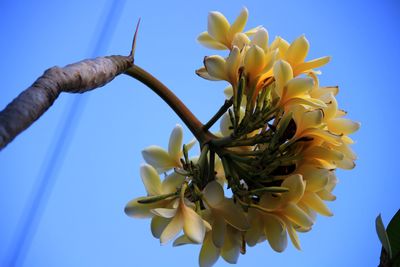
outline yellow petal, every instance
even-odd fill
[[[207,233],[204,240],[199,256],[199,266],[202,267],[212,267],[217,261],[219,257],[220,253],[220,249],[214,246],[210,233]]]
[[[177,124],[172,131],[170,137],[169,142],[168,151],[172,159],[173,158],[178,163],[182,154],[183,133],[183,129],[181,125]]]
[[[189,244],[196,244],[194,243],[185,235],[182,235],[179,237],[175,240],[174,239],[173,246],[175,247],[184,245]]]
[[[282,195],[287,193],[279,194],[274,194],[267,192],[262,195],[259,203],[262,207],[267,209],[271,211],[275,210],[281,207],[281,206],[286,203],[282,200]]]
[[[288,82],[286,86],[286,90],[283,97],[285,99],[282,101],[286,101],[290,99],[295,97],[304,95],[310,92],[310,91],[313,87],[314,84],[313,79],[309,78],[294,78]]]
[[[232,43],[232,47],[236,46],[241,50],[248,44],[250,43],[250,40],[246,34],[242,33],[236,33],[233,38]]]
[[[168,241],[172,239],[181,231],[183,226],[183,222],[181,213],[177,212],[176,215],[169,223],[162,233],[160,237],[160,242],[162,245],[167,243]]]
[[[305,184],[301,175],[300,174],[296,174],[288,177],[282,182],[281,186],[289,189],[289,192],[283,193],[282,196],[282,201],[286,202],[290,202],[297,203],[302,197],[304,193],[305,188]]]
[[[166,177],[163,181],[161,185],[163,195],[164,194],[166,194],[176,192],[178,188],[180,188],[182,184],[184,181],[185,177],[181,175],[176,173],[177,172],[172,172],[171,174]]]
[[[230,25],[225,16],[219,12],[214,11],[209,13],[208,20],[208,31],[209,35],[219,42],[220,42],[226,45],[226,39],[228,31],[230,27]]]
[[[212,238],[213,242],[216,247],[220,248],[223,246],[225,238],[226,229],[226,225],[225,221],[222,216],[218,216],[220,215],[213,213],[214,221],[212,225]]]
[[[326,205],[316,193],[310,192],[306,192],[303,197],[302,200],[305,204],[317,212],[323,215],[327,216],[331,216],[333,215],[332,213]]]
[[[287,246],[287,236],[285,223],[277,216],[272,214],[265,214],[264,217],[264,231],[268,241],[271,247],[277,252],[283,252]]]
[[[218,206],[214,207],[218,212],[220,216],[222,216],[228,224],[239,230],[244,231],[248,229],[249,227],[249,223],[245,215],[244,216],[244,212],[241,208],[234,204],[232,199],[224,199]]]
[[[151,212],[156,215],[165,218],[171,218],[177,215],[177,209],[163,208],[154,208],[156,209],[152,209]]]
[[[237,231],[231,227],[228,226],[226,235],[224,245],[221,250],[221,255],[226,262],[233,264],[237,263],[237,262],[239,255],[241,243],[241,238],[238,231]]]
[[[265,51],[269,50],[268,49],[268,42],[269,38],[267,30],[263,28],[260,28],[255,34],[251,42],[253,44],[258,46],[264,50]]]
[[[261,28],[263,27],[260,25],[258,26],[246,31],[247,32],[243,32],[248,36],[252,36]]]
[[[225,45],[217,41],[208,34],[208,32],[203,32],[198,36],[197,41],[203,45],[208,48],[219,50],[224,50],[228,49]]]
[[[203,191],[203,195],[205,198],[208,204],[214,207],[221,203],[225,198],[224,195],[224,191],[222,187],[218,182],[215,181],[209,182]]]
[[[295,247],[299,250],[301,250],[300,242],[296,231],[293,227],[291,223],[285,221],[287,227],[287,231],[292,242]]]
[[[322,57],[320,58],[319,58],[305,62],[298,64],[295,66],[294,71],[295,76],[296,76],[302,73],[309,71],[313,69],[318,68],[326,64],[330,61],[331,57]]]
[[[157,216],[154,216],[151,221],[151,229],[152,235],[156,238],[160,238],[161,235],[164,230],[171,220],[169,219]]]
[[[301,134],[304,136],[306,136],[314,138],[318,138],[332,144],[337,146],[342,144],[341,139],[341,137],[337,135],[335,135],[325,130],[319,129],[313,129],[311,128],[306,130]]]
[[[326,103],[327,107],[323,109],[324,113],[324,120],[327,121],[335,117],[337,113],[338,108],[338,104],[334,95],[330,92],[320,97],[320,99]]]
[[[279,96],[282,96],[283,89],[287,82],[293,78],[293,74],[292,69],[289,63],[283,60],[280,60],[276,61],[273,67],[273,72],[275,79],[276,84],[277,92]]]
[[[168,201],[159,201],[154,203],[144,204],[138,202],[138,201],[147,198],[145,197],[140,197],[130,201],[126,206],[125,208],[125,212],[128,216],[138,218],[150,218],[154,216],[154,214],[150,211],[153,209],[162,207],[168,203],[170,202]]]
[[[336,166],[338,167],[336,168],[346,169],[344,170],[349,170],[354,169],[356,165],[355,164],[354,160],[350,158],[345,157],[344,159],[343,157],[343,160],[337,162]]]
[[[278,49],[279,53],[278,52],[279,59],[281,59],[285,58],[285,56],[289,47],[290,46],[288,42],[282,38],[278,36],[277,36],[273,42],[272,43],[270,47],[271,50],[276,49]]]
[[[332,201],[336,200],[336,196],[334,195],[330,192],[326,190],[322,190],[318,192],[317,191],[317,195],[323,200],[328,201]]]
[[[231,83],[236,83],[238,80],[238,74],[240,63],[241,58],[240,57],[240,52],[238,47],[234,46],[231,51],[227,59],[226,60],[226,68],[228,72],[228,76],[230,80]]]
[[[206,229],[203,221],[201,217],[193,210],[184,205],[180,208],[182,208],[183,221],[183,230],[185,234],[189,239],[195,243],[202,243],[206,232]]]
[[[248,12],[247,8],[243,7],[239,15],[230,27],[228,34],[230,36],[236,35],[235,34],[243,31],[247,21],[248,17]]]
[[[307,191],[315,192],[321,190],[326,186],[328,182],[328,178],[330,171],[325,169],[320,169],[310,165],[306,165],[304,166],[297,170],[297,171],[303,175],[303,179],[306,181],[306,185]]]
[[[290,107],[293,106],[300,106],[298,105],[306,106],[314,108],[325,108],[327,107],[325,103],[322,101],[318,99],[311,98],[305,97],[296,97],[291,99],[286,102],[286,106]]]
[[[311,128],[317,128],[322,122],[323,117],[323,113],[322,111],[318,109],[319,110],[308,111],[304,112],[300,122],[298,121],[296,121],[297,131],[297,133],[301,133],[305,130]]]
[[[352,121],[352,120],[344,118],[336,118],[328,121],[328,129],[334,133],[342,135],[348,135],[353,133],[359,129],[360,127],[360,123]]]
[[[286,54],[286,59],[289,63],[293,65],[293,66],[304,61],[308,53],[309,47],[309,43],[307,39],[306,39],[304,35],[303,35],[299,37],[294,41],[292,43],[289,47]]]
[[[156,169],[158,173],[161,173],[173,168],[173,167],[177,167],[180,165],[172,159],[166,150],[158,146],[153,145],[146,148],[142,151],[142,155],[145,161]]]
[[[337,162],[342,160],[344,156],[341,152],[323,147],[319,146],[313,146],[308,149],[304,152],[307,157],[321,159],[330,162]]]
[[[298,225],[302,227],[308,228],[312,226],[313,224],[313,220],[301,209],[295,204],[291,203],[290,203],[284,208],[283,212],[291,221]]]
[[[205,67],[210,76],[220,80],[226,80],[228,79],[227,72],[226,63],[224,58],[218,55],[215,55],[211,56],[205,57],[204,62]]]
[[[338,86],[332,86],[328,87],[321,87],[313,88],[315,89],[311,92],[311,96],[314,98],[319,98],[324,95],[331,93],[335,96],[338,94],[339,90]]]
[[[140,173],[142,180],[147,192],[150,196],[158,195],[162,194],[160,177],[159,176],[156,170],[152,166],[147,164],[143,164],[140,169]]]
[[[207,71],[205,67],[202,67],[198,69],[195,72],[196,74],[202,78],[212,81],[217,81],[221,80],[210,75]]]
[[[254,209],[249,209],[248,213],[248,217],[250,224],[250,228],[246,231],[245,236],[246,243],[251,247],[255,246],[259,241],[264,234],[263,231],[263,227],[262,220],[260,217],[259,212]]]
[[[254,78],[260,74],[261,70],[263,70],[263,69],[265,65],[265,57],[263,49],[256,45],[252,45],[246,53],[244,60],[244,64],[246,72],[253,78]]]
[[[266,81],[265,80],[265,79],[272,76],[272,71],[271,69],[274,63],[278,53],[278,50],[273,50],[265,54],[265,63],[264,68],[262,71],[263,73],[261,77],[260,75],[260,82]]]

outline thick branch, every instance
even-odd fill
[[[175,112],[182,120],[193,134],[198,140],[202,145],[215,138],[208,130],[205,130],[203,125],[178,97],[163,84],[152,75],[136,65],[134,65],[126,71],[125,75],[126,74],[138,80],[147,86],[151,89],[165,101]]]
[[[112,80],[118,75],[124,72],[133,65],[133,55],[128,56],[115,56],[101,57],[90,60],[85,60],[72,64],[66,66],[62,68],[58,67],[53,67],[45,71],[43,75],[36,80],[33,85],[24,91],[0,112],[0,151],[20,133],[27,128],[43,114],[53,103],[57,98],[61,92],[76,93],[83,93],[105,85]]]

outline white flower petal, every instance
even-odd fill
[[[292,203],[288,203],[283,212],[291,221],[298,225],[302,227],[309,228],[313,225],[313,220],[301,209],[295,204]]]
[[[210,75],[207,71],[205,67],[202,67],[198,69],[195,72],[196,74],[202,78],[207,79],[205,80],[215,81],[219,81],[221,80]]]
[[[218,206],[214,207],[218,212],[225,220],[226,222],[235,228],[239,230],[244,231],[249,229],[249,223],[245,215],[244,216],[244,212],[241,208],[234,204],[232,199],[227,199],[226,197]]]
[[[328,129],[332,132],[341,135],[348,135],[353,133],[359,129],[360,127],[360,123],[344,118],[336,118],[328,121]]]
[[[158,195],[162,194],[160,177],[156,170],[152,166],[147,164],[143,164],[140,169],[140,175],[147,192],[150,196]]]
[[[226,39],[228,31],[229,31],[230,25],[225,16],[219,12],[214,11],[209,13],[208,20],[208,31],[209,35],[219,42],[226,44]]]
[[[211,182],[206,185],[205,189],[204,187],[203,194],[207,202],[208,203],[213,207],[217,206],[219,204],[225,199],[224,195],[224,191],[222,187],[218,182],[214,181]]]
[[[170,137],[169,141],[168,152],[172,159],[173,159],[178,162],[179,162],[180,158],[182,154],[183,134],[183,129],[181,125],[177,124],[172,131]]]
[[[165,205],[169,202],[167,201],[159,201],[154,203],[144,204],[138,202],[139,200],[146,199],[146,197],[140,197],[130,201],[126,206],[125,208],[125,212],[128,216],[136,218],[150,218],[154,216],[154,214],[150,211],[153,209],[161,207]]]
[[[331,216],[333,215],[332,213],[326,205],[316,193],[310,192],[306,192],[303,197],[302,200],[305,204],[317,212],[323,215],[327,216]]]
[[[167,226],[162,233],[160,237],[160,242],[161,244],[165,244],[170,240],[174,238],[182,229],[183,225],[182,215],[179,213],[178,212],[174,218],[173,216],[173,218]]]
[[[189,239],[195,243],[202,243],[206,232],[206,229],[203,221],[201,217],[193,210],[184,205],[180,208],[182,208],[183,222],[183,229],[185,234]]]
[[[147,163],[151,165],[160,173],[164,172],[174,167],[179,167],[180,164],[174,161],[170,156],[167,151],[162,148],[158,146],[153,145],[146,148],[142,151],[142,155],[144,159]]]
[[[184,245],[189,244],[196,244],[194,243],[185,235],[182,235],[176,239],[173,243],[174,248],[175,247]]]
[[[208,34],[208,32],[203,32],[197,37],[198,42],[205,46],[205,47],[218,50],[226,50],[227,48],[225,45],[217,41]]]
[[[248,12],[247,8],[243,7],[239,15],[230,27],[228,34],[229,36],[233,36],[235,34],[243,31],[247,21],[248,17]]]
[[[239,257],[241,242],[239,232],[228,226],[226,235],[224,245],[221,250],[221,255],[224,259],[226,261],[229,263],[233,264],[237,263],[238,257]]]
[[[205,57],[204,62],[205,67],[210,76],[220,80],[227,80],[228,78],[227,73],[226,62],[224,58],[218,55],[211,55],[213,56],[209,56]]]
[[[156,238],[160,238],[160,237],[162,233],[165,229],[171,220],[170,219],[157,216],[154,216],[151,221],[151,229],[152,235]]]
[[[267,30],[264,28],[262,28],[258,30],[253,37],[251,43],[256,45],[263,49],[265,51],[267,51],[268,47],[268,42],[269,38]]]
[[[272,214],[265,214],[264,217],[264,231],[268,241],[271,247],[277,252],[283,252],[287,246],[287,236],[285,223],[277,216]]]
[[[202,267],[212,267],[217,261],[220,255],[220,249],[216,247],[213,243],[210,232],[208,232],[205,237],[199,256],[199,266]]]
[[[157,208],[150,211],[152,212],[152,213],[158,216],[166,218],[171,218],[177,215],[177,209],[161,208]]]
[[[284,201],[296,203],[301,199],[304,193],[305,189],[305,184],[303,180],[302,175],[298,174],[293,174],[295,175],[292,175],[287,178],[282,182],[281,187],[285,187],[289,189],[289,192],[283,193],[282,196],[282,200]]]
[[[217,214],[213,214],[214,220],[213,224],[212,225],[212,238],[213,242],[216,247],[220,248],[223,246],[225,238],[226,228],[227,226],[225,221],[222,217]]]

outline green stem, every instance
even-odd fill
[[[203,129],[207,131],[208,130],[215,124],[218,120],[229,108],[232,104],[233,102],[233,98],[228,99],[230,100],[225,100],[224,104],[223,104],[217,112],[203,127]]]

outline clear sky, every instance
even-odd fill
[[[290,41],[304,33],[311,43],[310,58],[331,55],[333,61],[322,69],[321,84],[340,86],[339,105],[349,112],[349,117],[362,123],[360,131],[352,136],[357,142],[354,148],[359,156],[356,169],[349,171],[337,171],[340,182],[335,191],[338,199],[329,205],[335,215],[331,218],[319,217],[312,231],[300,236],[303,251],[298,251],[290,244],[284,253],[276,253],[265,243],[249,249],[246,255],[240,257],[238,266],[378,266],[380,247],[373,222],[380,212],[386,225],[399,207],[399,145],[398,85],[400,54],[400,5],[396,0],[370,1],[281,1],[120,1],[116,0],[64,1],[49,1],[0,0],[1,72],[0,110],[47,69],[55,64],[61,66],[89,57],[112,54],[127,54],[137,19],[142,18],[136,54],[136,63],[155,75],[175,92],[204,123],[223,102],[223,82],[212,83],[201,79],[193,73],[202,63],[203,57],[214,52],[199,45],[196,41],[197,34],[206,29],[207,13],[212,10],[221,11],[232,21],[244,5],[250,12],[248,26],[264,25],[272,37],[279,35]],[[14,259],[17,266],[83,266],[196,266],[199,248],[192,246],[174,248],[170,245],[162,246],[150,235],[149,221],[129,218],[122,212],[127,201],[145,193],[138,173],[142,161],[140,150],[151,144],[166,146],[171,129],[181,121],[155,94],[133,79],[121,76],[105,87],[83,95],[62,95],[48,112],[0,153],[0,264]],[[185,127],[185,141],[193,138]],[[228,266],[221,258],[216,266]]]

